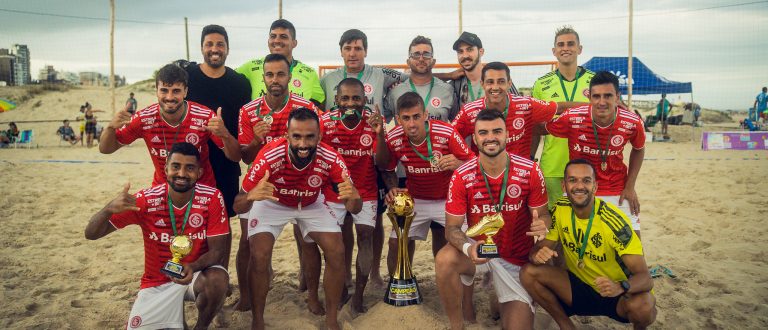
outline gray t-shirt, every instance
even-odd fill
[[[454,108],[454,92],[452,86],[439,79],[433,77],[434,81],[434,85],[430,94],[430,82],[423,85],[418,85],[414,84],[416,91],[423,99],[429,94],[429,100],[426,100],[426,109],[429,115],[429,119],[439,120],[450,123],[458,112],[458,108]],[[385,106],[382,113],[386,121],[390,121],[396,114],[396,106],[398,98],[407,92],[412,91],[411,82],[408,78],[407,80],[393,87],[387,95]]]
[[[346,73],[343,67],[324,75],[320,80],[321,86],[325,93],[326,98],[325,103],[325,110],[327,111],[336,105],[335,103],[336,87],[340,81],[347,77],[359,77],[360,81],[364,84],[365,93],[368,98],[367,106],[375,111],[375,106],[379,107],[380,111],[384,111],[384,97],[392,85],[407,79],[407,75],[393,69],[376,67],[372,66],[366,64],[361,72],[362,76],[357,73]]]

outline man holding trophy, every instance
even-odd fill
[[[202,173],[199,150],[189,142],[173,143],[164,167],[167,182],[140,191],[133,195],[128,193],[131,184],[126,185],[118,196],[92,217],[85,230],[85,238],[95,240],[134,223],[141,227],[144,239],[145,267],[138,296],[131,311],[127,326],[131,329],[185,328],[183,300],[195,301],[199,314],[195,329],[206,329],[223,304],[228,287],[228,272],[219,264],[225,252],[229,230],[228,220],[222,194],[214,187],[196,183]]]
[[[543,238],[551,221],[547,206],[547,198],[544,181],[538,164],[506,151],[507,132],[503,114],[494,110],[485,109],[479,112],[475,124],[473,141],[479,150],[479,156],[465,163],[456,170],[451,179],[445,208],[446,218],[446,238],[450,244],[441,249],[436,258],[436,278],[440,297],[453,329],[463,329],[462,304],[462,284],[471,286],[475,274],[489,271],[493,274],[496,294],[501,305],[502,328],[533,328],[534,314],[533,300],[520,283],[519,274],[521,267],[527,263],[529,252],[535,240]],[[465,219],[469,227],[466,233],[462,230]]]

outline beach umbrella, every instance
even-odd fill
[[[11,110],[15,108],[16,108],[17,105],[13,102],[9,100],[1,98],[0,99],[0,112],[3,112]]]

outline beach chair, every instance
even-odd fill
[[[33,130],[23,130],[20,134],[19,138],[15,141],[14,146],[16,148],[18,148],[20,144],[22,146],[26,145],[28,149],[31,148],[33,140]]]

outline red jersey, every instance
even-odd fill
[[[557,102],[544,101],[528,97],[517,96],[508,93],[509,103],[506,119],[506,125],[509,136],[506,143],[506,150],[511,153],[529,159],[531,151],[531,144],[534,126],[540,123],[544,123],[551,119],[557,112]],[[481,110],[486,109],[486,97],[481,99],[465,104],[453,121],[453,125],[462,137],[466,138],[474,133],[474,127],[477,115]],[[472,143],[471,147],[473,152],[477,153],[477,147]]]
[[[443,171],[431,166],[430,162],[420,157],[415,151],[428,158],[428,148],[426,140],[417,145],[412,145],[404,131],[402,126],[397,126],[386,135],[387,147],[391,155],[389,163],[386,167],[387,171],[395,171],[398,161],[402,163],[407,177],[406,185],[409,192],[414,198],[429,200],[441,200],[447,198],[448,184],[452,171]],[[433,154],[436,158],[451,154],[458,159],[464,161],[471,159],[473,155],[464,142],[462,138],[451,125],[438,120],[428,120],[429,128],[429,137],[431,141]]]
[[[314,159],[304,169],[298,169],[292,164],[289,154],[289,144],[286,138],[279,138],[264,146],[256,157],[242,184],[242,189],[247,192],[254,188],[264,176],[268,169],[270,173],[269,180],[276,188],[273,195],[279,199],[279,203],[291,207],[306,206],[314,203],[324,186],[336,184],[343,182],[342,175],[347,169],[343,159],[329,146],[321,142],[317,147]]]
[[[625,186],[628,168],[623,161],[623,153],[624,147],[628,142],[637,150],[644,148],[645,140],[645,131],[643,122],[636,114],[621,107],[618,108],[615,121],[607,127],[601,127],[593,123],[591,113],[591,106],[583,106],[569,109],[546,124],[547,131],[554,136],[568,139],[570,159],[582,158],[591,162],[597,174],[598,189],[596,193],[597,196],[611,196],[620,195]],[[602,170],[601,166],[602,160],[593,128],[596,127],[597,135],[601,149],[608,148],[607,161],[607,170]]]
[[[132,224],[140,226],[144,240],[145,262],[144,273],[141,279],[141,289],[154,287],[171,281],[160,270],[172,256],[169,248],[174,232],[170,221],[168,205],[168,183],[138,191],[135,195],[138,211],[129,211],[113,215],[109,221],[115,228],[120,229]],[[208,251],[207,238],[217,236],[229,234],[229,222],[222,195],[219,190],[214,187],[198,183],[195,187],[192,207],[183,233],[189,236],[193,243],[192,251],[180,261],[186,263],[193,262]],[[174,207],[174,213],[176,221],[176,231],[180,234],[184,220],[187,204],[182,207]]]
[[[533,245],[533,238],[526,235],[530,228],[532,221],[530,208],[534,208],[547,205],[548,200],[543,175],[539,168],[538,164],[527,159],[508,153],[510,164],[506,190],[501,192],[503,181],[503,172],[495,178],[489,176],[488,181],[492,191],[490,196],[476,158],[465,163],[456,170],[451,178],[448,198],[446,202],[446,213],[455,216],[466,216],[467,222],[470,227],[480,221],[485,215],[494,213],[500,197],[500,192],[504,194],[501,213],[505,222],[503,226],[493,239],[499,250],[500,256],[511,263],[521,266],[528,262],[528,254]],[[484,240],[486,236],[482,235],[474,238],[476,240]]]
[[[340,120],[331,119],[341,117],[341,110],[334,110],[321,115],[323,126],[322,142],[332,147],[344,160],[349,169],[350,176],[363,201],[370,201],[377,200],[378,192],[373,154],[376,147],[376,134],[367,121],[373,113],[367,109],[362,112],[362,118],[355,127],[349,128]],[[339,203],[338,194],[327,185],[323,192],[327,201]]]
[[[288,101],[283,108],[272,112],[263,96],[246,104],[241,108],[240,113],[238,135],[238,142],[242,145],[249,145],[254,138],[253,126],[262,120],[263,116],[270,115],[273,119],[271,128],[267,134],[265,144],[284,136],[287,132],[287,124],[290,112],[295,109],[305,107],[319,114],[321,113],[315,104],[294,94],[290,94]]]
[[[178,142],[188,142],[197,147],[200,153],[200,164],[204,171],[197,182],[214,187],[216,183],[209,160],[208,139],[212,140],[218,148],[223,148],[223,143],[221,139],[205,129],[211,119],[217,116],[214,112],[203,105],[187,100],[187,111],[181,123],[176,126],[171,126],[162,117],[159,104],[154,104],[135,113],[128,124],[115,131],[118,142],[123,145],[127,145],[140,138],[144,139],[155,168],[152,185],[167,183],[164,169],[168,151],[170,151],[172,144]]]

